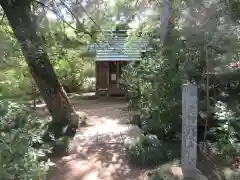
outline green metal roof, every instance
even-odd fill
[[[90,48],[94,51],[96,51],[96,56],[95,60],[98,61],[132,61],[141,60],[141,52],[145,52],[146,50],[147,41],[141,40],[131,41],[130,43],[126,43],[126,38],[128,37],[116,37],[108,41],[104,41],[97,44],[95,44]]]

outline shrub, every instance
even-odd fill
[[[149,176],[149,180],[182,180],[182,178],[171,175],[169,172],[162,172],[162,171],[158,169],[158,170],[153,171]]]
[[[181,111],[181,72],[176,72],[176,68],[169,64],[168,60],[161,57],[155,57],[153,58],[144,59],[138,64],[131,64],[127,66],[123,73],[122,82],[124,86],[129,93],[130,102],[129,104],[130,108],[140,111],[143,120],[142,124],[144,132],[147,133],[155,134],[161,139],[169,139],[176,138],[181,131],[181,121],[180,117]]]
[[[240,173],[239,172],[237,173],[238,172],[234,173],[230,178],[229,176],[228,180],[239,180],[240,178]]]
[[[0,179],[27,180],[32,179],[34,180],[45,179],[49,166],[52,164],[49,160],[46,160],[46,153],[50,152],[50,147],[44,144],[38,148],[34,148],[34,144],[41,141],[41,137],[43,133],[43,123],[29,114],[29,110],[26,106],[15,103],[9,102],[0,102],[0,119],[1,117],[0,126],[0,172]]]
[[[176,165],[179,166],[180,164],[180,160],[175,160],[177,161],[173,160],[175,161],[171,161],[164,164],[160,166],[156,169],[153,169],[155,170],[149,172],[148,174],[149,180],[181,180],[181,177],[173,176],[172,172],[171,171],[171,167],[176,166]]]
[[[6,69],[1,70],[0,77],[0,98],[3,99],[18,97],[18,98],[24,96],[24,95],[28,95],[31,93],[31,89],[30,78],[28,75],[26,78],[20,70],[25,71],[21,69],[12,69],[14,68],[10,69],[4,70]]]
[[[94,77],[94,66],[92,62],[85,59],[79,56],[78,52],[77,52],[73,50],[69,50],[65,52],[54,61],[54,66],[59,79],[66,91],[70,93],[72,92],[76,92],[80,91],[84,89],[84,83],[88,77]]]
[[[65,59],[62,59],[57,61],[55,66],[57,73],[59,79],[63,86],[67,92],[77,92],[81,87],[84,81],[84,77],[82,77],[83,65],[81,61],[80,60],[76,60],[76,57],[67,57],[66,55]]]
[[[158,140],[157,142],[155,138],[154,140],[149,136],[145,136],[141,135],[131,144],[130,145],[127,149],[129,156],[130,162],[138,166],[154,166],[167,161],[171,159],[178,158],[179,156],[179,148],[174,147],[171,145],[166,143],[162,143]]]
[[[161,159],[160,146],[159,144],[153,144],[148,138],[144,136],[139,136],[134,143],[129,146],[128,150],[130,161],[133,164],[140,166],[152,166],[159,164]]]
[[[82,92],[91,92],[95,90],[95,86],[96,82],[95,78],[92,78],[86,77],[84,81],[83,85],[81,89]]]

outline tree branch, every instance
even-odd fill
[[[81,23],[77,17],[68,6],[69,5],[65,4],[62,0],[60,0],[61,3],[67,10],[71,15],[77,22],[77,23],[81,25],[81,28],[82,32],[91,36],[92,34],[85,29],[83,23]]]
[[[37,3],[43,7],[44,7],[51,11],[52,12],[66,24],[73,29],[78,32],[82,32],[86,34],[91,35],[91,33],[87,31],[82,31],[76,28],[69,23],[60,16],[57,11],[51,8],[43,3],[39,1],[36,1],[36,3]]]
[[[78,32],[82,32],[91,36],[92,34],[89,32],[85,30],[86,31],[82,31],[76,28],[70,24],[59,15],[57,11],[51,8],[43,3],[39,1],[36,1],[37,3],[51,11],[55,14],[66,24],[70,27]],[[101,33],[104,34],[104,33],[101,28],[93,19],[88,13],[86,9],[80,4],[81,7],[85,13],[90,19],[98,28]],[[78,22],[78,20],[76,16],[68,6],[61,0],[60,1],[61,3]],[[124,53],[121,49],[119,51],[125,54],[129,55],[128,53]],[[99,45],[99,44],[97,41],[96,43]],[[81,21],[80,23],[82,24]]]
[[[103,32],[101,28],[96,22],[97,21],[93,20],[93,18],[89,15],[87,11],[81,4],[80,2],[80,5],[82,9],[88,17],[99,29],[103,34]]]

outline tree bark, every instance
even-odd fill
[[[58,137],[62,136],[64,135],[63,128],[68,130],[71,129],[76,129],[78,125],[78,116],[74,108],[70,102],[68,98],[66,93],[58,80],[51,63],[46,51],[42,36],[38,30],[37,25],[34,20],[34,15],[30,9],[30,1],[24,0],[25,1],[13,0],[10,2],[6,0],[0,0],[0,4],[2,7],[17,39],[20,44],[22,51],[27,63],[34,80],[40,91],[40,93],[44,100],[53,118],[52,123],[49,127],[49,130]]]

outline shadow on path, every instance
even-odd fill
[[[49,177],[49,180],[146,180],[146,170],[136,168],[128,166],[127,158],[125,152],[121,144],[96,144],[79,148],[79,152],[64,157],[56,161],[57,165],[53,170]]]
[[[61,158],[53,160],[57,165],[49,172],[48,180],[147,180],[146,170],[130,166],[127,160],[127,156],[123,141],[139,134],[136,127],[131,127],[126,124],[129,119],[129,115],[126,109],[126,103],[122,101],[110,101],[88,100],[80,100],[77,102],[73,102],[77,111],[83,112],[88,114],[88,122],[89,126],[85,128],[80,128],[72,142],[73,147],[74,150],[67,155]]]

